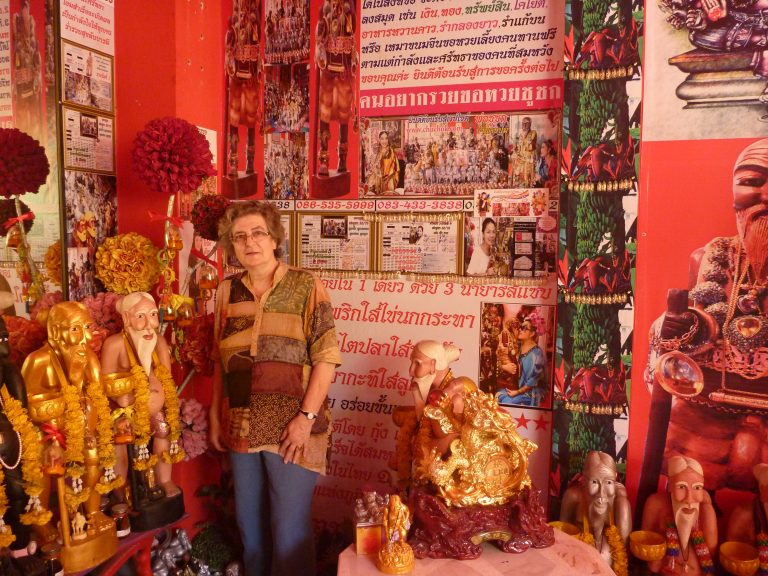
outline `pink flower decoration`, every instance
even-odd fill
[[[208,425],[207,416],[207,410],[200,402],[193,398],[183,398],[179,400],[179,410],[182,429],[181,436],[181,443],[186,453],[185,460],[193,459],[206,451],[208,447],[207,438]]]
[[[28,355],[42,346],[47,341],[47,335],[46,328],[37,322],[14,316],[3,316],[7,328],[9,333],[9,345],[11,349],[10,359],[20,368]]]
[[[117,333],[121,331],[123,327],[121,315],[117,311],[115,307],[116,303],[120,296],[116,294],[108,292],[101,292],[93,296],[88,296],[83,299],[82,302],[90,312],[94,324],[91,329],[92,337],[90,343],[91,349],[97,354],[99,354],[104,341],[109,336]]]
[[[216,172],[212,164],[212,155],[208,142],[195,126],[180,118],[166,117],[150,121],[134,140],[133,157],[134,169],[153,191],[170,194],[195,191],[200,185],[204,177],[213,176]]]
[[[15,128],[0,128],[0,196],[8,198],[29,192],[36,193],[45,182],[50,168],[44,149],[39,142],[27,134]]]
[[[37,321],[37,317],[41,312],[49,310],[54,305],[62,301],[63,299],[61,290],[54,292],[49,292],[44,294],[33,306],[30,311],[30,317],[33,321]]]

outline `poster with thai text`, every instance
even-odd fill
[[[115,51],[114,38],[115,34],[114,15],[114,0],[61,0],[59,9],[60,17],[60,32],[62,39],[69,40],[114,57]]]
[[[362,2],[360,65],[361,114],[368,116],[410,113],[461,112],[480,110],[533,110],[556,106],[562,98],[562,74],[563,46],[562,25],[564,0],[518,0],[483,3],[458,0],[425,1],[419,4]]]
[[[81,169],[110,173],[114,172],[114,118],[63,107],[65,136],[64,141],[64,164],[66,168]]]
[[[11,61],[10,0],[0,0],[0,127],[5,128],[13,127],[13,90],[11,74],[12,66]]]
[[[113,83],[114,79],[113,64],[113,59],[89,49],[66,42],[62,42],[62,66],[64,101],[68,103],[96,109],[109,113],[113,111]]]
[[[332,270],[354,270],[367,271],[372,269],[372,223],[361,214],[339,213],[316,214],[298,213],[298,232],[301,236],[299,248],[299,264],[302,268]]]
[[[550,110],[533,113],[455,114],[363,119],[361,135],[361,161],[359,190],[361,197],[394,196],[473,196],[476,190],[521,187],[553,187],[558,180],[557,147],[560,124],[560,111]]]
[[[379,223],[379,271],[402,271],[429,274],[454,274],[458,272],[459,258],[459,221],[455,219],[447,220],[435,214],[432,220],[426,214],[419,218],[385,221]]]

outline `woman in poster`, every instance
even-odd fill
[[[537,163],[537,180],[535,184],[536,187],[550,187],[554,184],[556,179],[557,159],[552,140],[547,139],[541,143],[540,150],[540,156]]]
[[[379,134],[379,148],[378,153],[374,161],[373,172],[369,185],[375,194],[386,195],[394,194],[396,189],[399,185],[400,165],[397,157],[390,143],[389,134],[386,130],[382,130]]]
[[[534,315],[530,315],[523,321],[517,331],[518,338],[520,342],[518,363],[512,362],[502,365],[501,369],[511,374],[517,374],[519,365],[519,374],[518,387],[515,391],[505,388],[497,393],[497,399],[500,405],[512,405],[538,407],[545,393],[544,384],[545,380],[544,375],[546,363],[546,356],[544,352],[538,345],[538,330]]]
[[[476,244],[471,256],[469,264],[467,268],[467,275],[492,275],[495,271],[494,257],[496,249],[496,224],[492,218],[488,217],[483,220],[480,237],[480,242]]]

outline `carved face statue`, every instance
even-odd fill
[[[159,314],[157,306],[154,301],[142,297],[138,302],[131,307],[124,315],[124,322],[126,326],[136,331],[143,332],[148,334],[156,332],[159,326]]]
[[[589,466],[585,471],[585,488],[590,508],[599,514],[603,514],[607,513],[615,498],[616,490],[616,472],[605,466],[600,465],[598,466]]]
[[[688,537],[698,522],[700,507],[706,496],[703,475],[689,467],[670,477],[670,483],[671,501],[676,525],[682,548],[687,547]]]
[[[91,338],[90,328],[92,323],[90,315],[85,307],[73,302],[64,302],[53,307],[49,315],[49,339],[52,345],[61,352],[64,357],[72,360],[85,358],[87,350],[87,345]]]

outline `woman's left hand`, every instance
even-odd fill
[[[309,440],[313,421],[309,420],[303,414],[299,413],[292,419],[291,419],[283,431],[280,438],[279,456],[283,457],[284,463],[298,463],[302,456],[303,449],[307,444]]]

